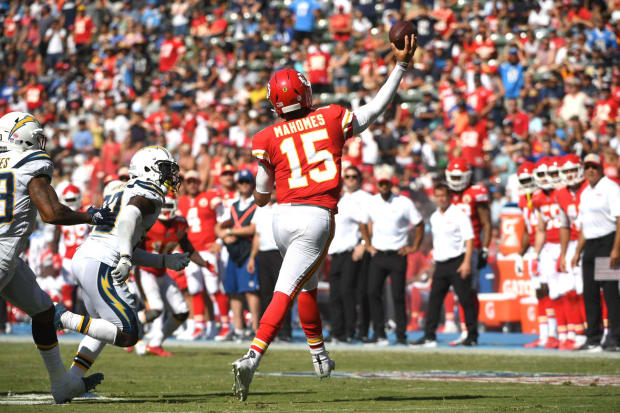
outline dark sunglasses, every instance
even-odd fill
[[[591,169],[599,169],[599,166],[595,164],[594,164],[589,163],[584,165],[584,170]]]
[[[240,180],[239,179],[238,184],[251,184],[252,182],[248,180]]]
[[[345,175],[344,178],[347,179],[359,179],[359,176],[357,175]]]

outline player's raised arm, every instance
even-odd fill
[[[393,42],[391,45],[395,58],[396,56],[397,63],[386,82],[380,89],[375,97],[367,104],[354,111],[353,128],[353,135],[360,134],[384,112],[392,100],[396,92],[404,74],[415,52],[417,45],[417,36],[405,36],[405,47],[400,51]]]
[[[31,199],[37,208],[43,221],[55,225],[72,225],[85,223],[95,225],[113,225],[114,218],[109,209],[105,208],[99,209],[90,207],[87,212],[74,211],[70,208],[59,201],[56,192],[50,184],[49,176],[41,175],[30,180],[28,187],[29,194]]]

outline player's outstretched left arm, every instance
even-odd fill
[[[59,225],[75,225],[85,223],[95,225],[114,225],[114,216],[108,208],[99,209],[91,206],[87,212],[74,211],[70,208],[59,201],[56,192],[50,184],[50,178],[44,175],[41,175],[30,180],[28,187],[29,194],[32,201],[38,210],[43,221],[50,224]]]
[[[203,259],[200,255],[195,249],[191,242],[189,240],[186,233],[179,241],[179,244],[184,253],[188,254],[190,260],[200,266],[207,268],[210,272],[215,273],[215,269],[214,265],[210,262]]]
[[[393,42],[391,45],[395,58],[396,56],[397,63],[386,82],[370,102],[354,111],[353,128],[353,135],[357,135],[361,133],[381,115],[386,109],[392,100],[396,92],[404,74],[414,54],[417,47],[417,36],[405,36],[405,48],[402,50],[397,49]]]
[[[256,179],[256,186],[254,192],[254,198],[255,202],[259,207],[263,207],[269,203],[274,186],[275,177],[273,169],[261,162],[259,162],[257,174]]]

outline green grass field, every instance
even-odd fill
[[[596,384],[593,378],[586,377],[586,385],[576,385],[570,378],[559,384],[538,383],[534,384],[437,380],[395,380],[383,378],[333,378],[321,381],[313,376],[273,376],[265,373],[288,372],[312,372],[311,359],[306,351],[272,348],[263,360],[258,374],[255,378],[247,402],[240,402],[231,396],[232,378],[230,363],[244,353],[242,347],[168,347],[177,354],[173,358],[140,357],[112,347],[106,348],[90,371],[104,373],[106,378],[97,389],[97,395],[106,397],[95,400],[77,400],[68,405],[6,405],[7,401],[22,397],[26,401],[45,396],[49,385],[42,361],[32,343],[13,343],[1,342],[0,347],[0,412],[90,412],[115,411],[120,413],[139,412],[173,412],[266,411],[303,412],[331,411],[346,412],[420,411],[515,412],[620,412],[620,387]],[[400,351],[368,351],[333,347],[330,352],[337,364],[336,373],[446,370],[455,371],[481,371],[620,376],[620,358],[599,356],[565,357],[498,354],[486,354],[481,351],[421,351],[404,348]],[[61,343],[64,362],[68,365],[77,346],[71,343]]]

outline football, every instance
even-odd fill
[[[393,24],[389,32],[389,38],[390,42],[394,43],[396,47],[400,50],[404,49],[405,45],[405,36],[410,36],[415,34],[415,28],[411,22],[403,21],[399,21]]]

